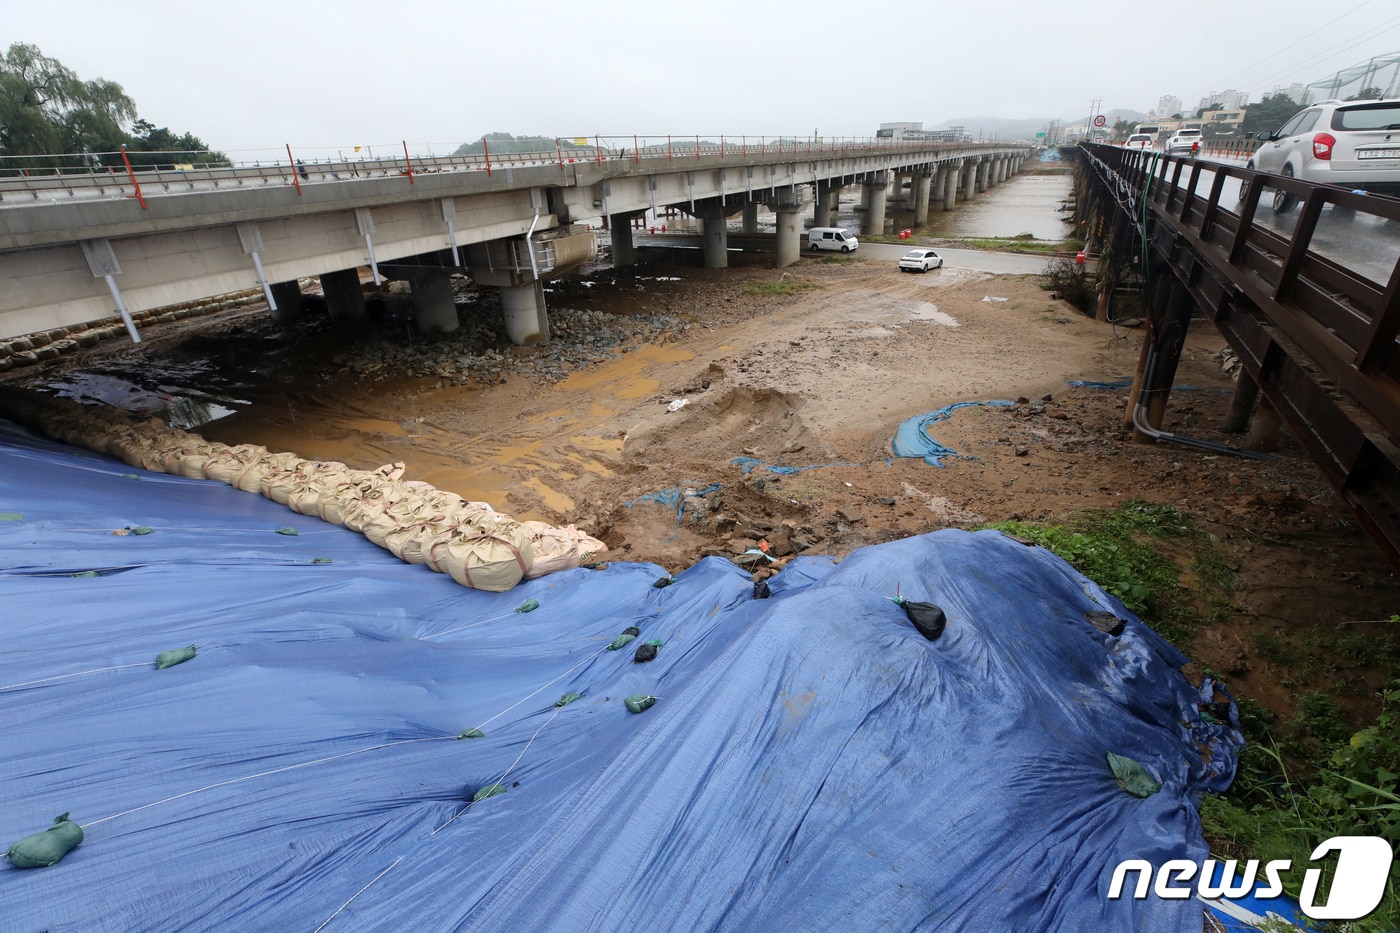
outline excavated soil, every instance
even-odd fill
[[[401,303],[388,294],[374,325],[354,330],[313,312],[294,325],[275,325],[263,311],[249,310],[149,327],[142,346],[118,341],[7,375],[7,381],[52,386],[85,374],[114,374],[150,389],[131,408],[180,392],[162,373],[199,373],[194,383],[223,386],[237,413],[196,428],[211,440],[256,444],[364,467],[404,460],[408,474],[522,518],[576,524],[608,543],[610,560],[650,560],[676,573],[707,554],[725,555],[763,574],[796,552],[841,557],[856,547],[942,528],[1011,519],[1045,520],[1134,498],[1175,506],[1197,517],[1224,550],[1233,575],[1232,617],[1197,631],[1188,648],[1199,662],[1224,673],[1237,691],[1286,712],[1301,686],[1258,649],[1265,638],[1317,630],[1383,633],[1400,604],[1400,590],[1390,568],[1291,436],[1281,436],[1275,459],[1261,462],[1179,445],[1139,445],[1122,426],[1130,380],[1138,358],[1142,331],[1093,321],[1043,290],[1036,276],[995,276],[952,267],[916,277],[875,259],[815,260],[777,271],[753,259],[726,270],[706,270],[684,252],[624,270],[552,282],[548,299],[556,337],[548,347],[509,347],[489,295],[462,290],[461,333],[432,339],[416,335]],[[1163,428],[1181,434],[1238,445],[1219,431],[1232,387],[1220,354],[1225,342],[1203,321],[1190,334]],[[891,456],[891,438],[902,421],[953,403],[994,399],[1013,405],[961,407],[931,429],[936,440],[957,453],[938,466]],[[1312,672],[1315,687],[1350,680],[1356,713],[1365,713],[1380,674],[1339,660]]]

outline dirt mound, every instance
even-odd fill
[[[710,389],[663,418],[628,434],[623,452],[624,461],[647,461],[665,457],[666,461],[721,463],[740,457],[752,458],[771,465],[798,465],[793,460],[820,462],[831,457],[831,452],[815,438],[798,413],[806,404],[802,396],[775,389],[746,386],[723,387],[715,384],[725,373],[721,367],[711,366]]]

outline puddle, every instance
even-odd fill
[[[911,321],[926,321],[945,326],[956,328],[961,326],[959,322],[950,315],[940,310],[936,305],[921,301],[911,312],[910,317]]]
[[[611,394],[618,398],[631,400],[641,398],[657,391],[661,385],[660,381],[642,376],[643,369],[651,364],[683,362],[695,358],[693,353],[673,347],[649,345],[635,349],[614,360],[572,374],[557,384],[556,391],[570,393],[585,390],[598,390],[606,387]]]
[[[172,427],[189,430],[226,417],[252,404],[249,400],[232,395],[163,382],[144,386],[121,372],[69,372],[62,378],[43,386],[60,397],[73,399],[83,403],[100,402],[125,411],[159,417]],[[186,372],[166,370],[161,377],[176,376],[195,380],[208,381],[210,373],[196,370]]]

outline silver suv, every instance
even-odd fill
[[[1193,155],[1198,152],[1203,141],[1203,132],[1198,128],[1188,129],[1184,128],[1178,130],[1168,141],[1165,148],[1168,153],[1181,152],[1187,152]]]
[[[1400,99],[1343,102],[1335,100],[1318,102],[1297,114],[1277,131],[1258,133],[1261,144],[1247,164],[1247,168],[1287,177],[1379,193],[1400,194]],[[1291,209],[1298,201],[1297,196],[1275,189],[1273,209],[1279,213]],[[1241,187],[1241,201],[1247,188]]]

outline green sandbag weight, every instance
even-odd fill
[[[624,704],[629,711],[635,714],[641,713],[655,704],[657,697],[639,694],[630,696],[624,699]]]
[[[81,827],[68,819],[70,815],[66,812],[55,818],[52,826],[41,832],[24,837],[11,845],[5,853],[14,866],[21,868],[48,867],[58,863],[64,856],[83,841],[84,833]]]
[[[497,795],[507,793],[507,786],[500,783],[494,783],[482,787],[473,794],[472,799],[472,803]]]
[[[618,650],[635,640],[637,635],[625,632],[615,637],[607,647],[607,650]]]
[[[191,645],[181,649],[174,649],[161,652],[156,656],[156,666],[159,671],[185,662],[196,656],[196,645]]]
[[[570,692],[562,695],[554,704],[555,707],[562,707],[582,698],[582,694]]]
[[[458,738],[461,739],[469,739],[485,737],[485,733],[480,728],[472,728],[462,733]]]
[[[514,610],[517,613],[526,613],[538,608],[540,604],[537,600],[531,598],[526,600]]]
[[[287,525],[286,527],[278,528],[275,533],[288,536],[296,536],[300,534],[297,529]]]
[[[1158,792],[1162,786],[1161,782],[1155,780],[1143,765],[1136,760],[1107,751],[1106,755],[1107,761],[1117,783],[1125,791],[1139,798],[1146,798]]]

